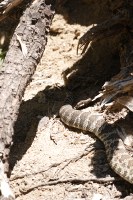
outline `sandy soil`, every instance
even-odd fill
[[[19,117],[16,123],[15,128],[14,144],[11,151],[10,158],[11,173],[10,182],[13,189],[18,200],[51,200],[55,199],[62,200],[94,200],[133,199],[130,195],[132,191],[132,186],[119,178],[110,168],[107,162],[103,144],[92,134],[83,132],[75,129],[71,129],[63,125],[60,120],[58,114],[59,109],[63,103],[65,96],[65,91],[62,73],[66,71],[68,79],[67,85],[74,90],[75,100],[75,104],[79,101],[96,95],[105,81],[110,79],[119,69],[119,56],[117,50],[117,43],[115,38],[93,44],[84,55],[76,54],[77,43],[80,37],[88,30],[88,26],[99,23],[105,20],[110,13],[107,1],[88,1],[73,0],[72,2],[68,1],[60,8],[54,18],[45,52],[29,86],[27,87],[19,113]]]

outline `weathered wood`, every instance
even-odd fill
[[[48,34],[50,25],[54,14],[54,12],[51,5],[46,5],[46,2],[52,3],[55,1],[36,0],[32,2],[29,8],[26,9],[23,15],[20,20],[20,22],[16,29],[10,44],[10,46],[3,65],[2,69],[0,73],[0,96],[1,94],[0,103],[0,155],[2,160],[5,164],[4,168],[5,172],[8,172],[8,158],[9,154],[10,146],[12,142],[12,137],[14,132],[13,127],[15,122],[17,118],[19,108],[22,98],[24,92],[26,87],[35,71],[36,67],[40,60],[43,54],[47,40],[46,35]]]

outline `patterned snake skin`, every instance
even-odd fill
[[[107,157],[107,159],[111,168],[120,176],[124,179],[132,184],[133,184],[133,159],[129,154],[129,153],[126,149],[122,141],[119,137],[117,133],[117,129],[106,123],[105,119],[102,114],[94,112],[86,112],[78,110],[73,109],[71,105],[67,104],[60,108],[59,114],[62,122],[71,127],[74,127],[83,130],[92,132],[104,143]]]

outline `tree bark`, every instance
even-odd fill
[[[12,142],[12,138],[14,133],[13,127],[17,117],[21,101],[26,87],[30,81],[33,74],[34,74],[36,67],[40,60],[43,54],[47,40],[46,35],[48,34],[54,13],[52,6],[55,1],[35,0],[25,11],[23,15],[20,20],[20,22],[16,29],[12,39],[5,59],[0,74],[0,96],[1,94],[0,103],[0,156],[2,160],[5,164],[5,172],[8,173],[8,160],[10,148]]]

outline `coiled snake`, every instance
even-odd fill
[[[74,127],[83,130],[92,132],[104,143],[108,162],[111,168],[120,176],[124,179],[132,184],[133,184],[133,160],[132,156],[130,156],[128,151],[126,149],[122,141],[118,136],[116,128],[108,124],[102,114],[101,114],[97,112],[86,112],[78,110],[72,109],[74,108],[70,105],[66,103],[65,105],[60,108],[59,114],[62,122],[71,127]]]

